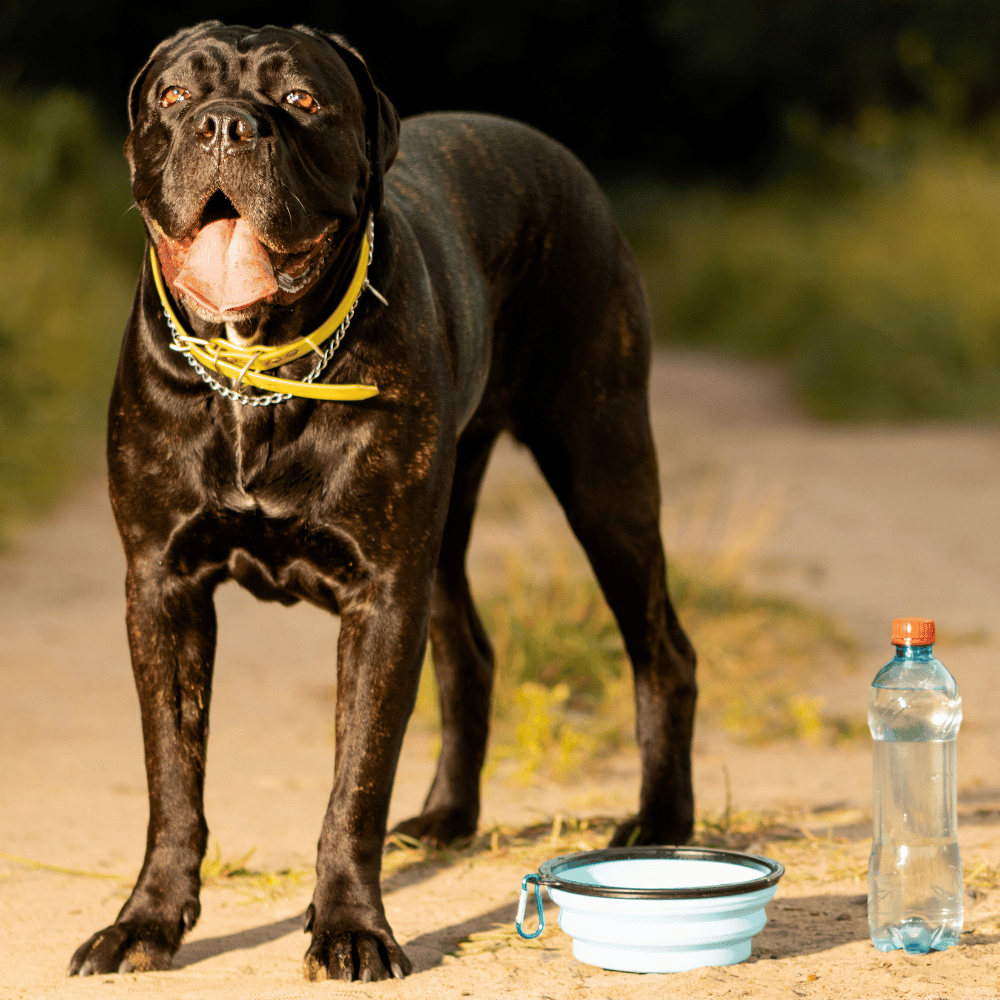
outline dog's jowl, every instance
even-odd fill
[[[149,243],[109,405],[109,491],[127,559],[127,630],[141,711],[149,794],[148,846],[137,885],[114,923],[83,943],[71,960],[72,975],[165,968],[199,914],[199,869],[208,838],[202,803],[216,627],[213,590],[230,577],[263,600],[313,603],[339,616],[334,786],[319,836],[316,889],[307,913],[307,978],[377,979],[405,975],[412,967],[385,918],[378,879],[393,777],[429,636],[439,685],[444,738],[437,773],[422,812],[397,829],[437,844],[476,830],[493,670],[492,650],[470,596],[464,559],[479,488],[492,445],[503,431],[530,448],[583,546],[623,633],[634,670],[642,782],[638,813],[616,831],[612,843],[683,843],[693,828],[690,751],[695,694],[694,656],[669,602],[659,530],[659,479],[648,419],[649,319],[637,267],[594,180],[566,149],[523,124],[475,114],[430,114],[402,122],[345,40],[305,28],[256,30],[209,21],[170,38],[156,49],[131,88],[126,152]]]

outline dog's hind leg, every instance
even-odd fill
[[[433,591],[429,631],[440,698],[442,725],[442,747],[435,778],[421,813],[399,824],[394,830],[441,846],[475,832],[480,810],[480,776],[488,737],[490,702],[494,664],[492,647],[473,604],[466,573],[465,558],[479,489],[497,432],[470,427],[458,442],[456,470]]]
[[[634,669],[637,733],[642,769],[639,814],[617,828],[610,844],[686,843],[693,830],[693,812],[690,752],[696,694],[694,652],[678,621],[668,595],[664,556],[659,530],[660,493],[656,458],[649,422],[644,366],[637,357],[631,366],[624,364],[596,390],[571,382],[556,391],[545,419],[536,419],[519,429],[519,436],[532,450],[542,471],[563,506],[573,530],[585,550],[622,633]]]

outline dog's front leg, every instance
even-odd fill
[[[418,594],[385,596],[360,603],[355,609],[343,609],[339,644],[334,785],[318,845],[316,890],[307,912],[306,931],[312,930],[312,942],[304,958],[306,979],[376,980],[402,977],[411,970],[411,962],[395,940],[384,913],[379,882],[381,858],[393,781],[406,724],[414,703],[426,641],[430,582]]]
[[[145,859],[137,884],[114,924],[96,933],[73,954],[69,975],[168,969],[185,930],[193,926],[199,915],[200,864],[206,849],[207,828],[203,812],[203,792],[209,703],[216,634],[216,619],[211,585],[197,580],[144,576],[132,566],[127,579],[127,625],[136,685],[140,702],[149,798],[149,818]]]

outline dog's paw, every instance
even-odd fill
[[[640,814],[624,822],[617,827],[608,845],[610,847],[625,847],[655,845],[682,845],[687,843],[693,831],[693,825],[690,821],[674,818],[650,818]]]
[[[395,941],[391,939],[389,944],[379,938],[361,931],[329,932],[315,932],[304,959],[304,977],[310,981],[337,980],[348,981],[357,980],[363,983],[393,978],[402,979],[412,970],[412,963]]]
[[[137,972],[169,969],[179,942],[173,942],[168,934],[156,924],[125,921],[101,930],[79,947],[72,957],[68,970],[68,976],[97,974]]]
[[[443,807],[426,812],[399,823],[390,833],[399,833],[436,847],[445,847],[457,840],[473,836],[476,831],[476,822],[467,812],[460,809]]]

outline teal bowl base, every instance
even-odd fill
[[[704,967],[732,965],[745,961],[751,954],[752,943],[750,939],[730,943],[717,947],[672,949],[660,947],[633,947],[586,941],[573,938],[573,953],[575,958],[582,962],[609,970],[643,973],[662,973],[681,972]]]

